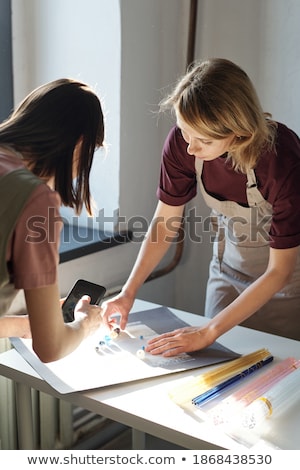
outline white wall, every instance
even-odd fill
[[[300,136],[300,115],[299,111],[300,97],[300,51],[299,47],[300,41],[300,30],[299,26],[300,12],[300,4],[299,0],[264,0],[260,8],[260,46],[258,50],[259,62],[259,71],[256,82],[256,86],[262,100],[265,109],[271,112],[274,118],[285,123],[296,131]]]
[[[214,56],[225,57],[236,62],[245,69],[255,85],[265,110],[272,112],[275,119],[283,121],[300,133],[299,97],[300,57],[300,30],[299,26],[300,10],[300,0],[202,0],[199,4],[197,32],[197,40],[196,55],[198,59]]]

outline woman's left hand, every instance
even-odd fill
[[[172,357],[184,353],[196,351],[207,347],[214,341],[210,339],[209,330],[205,327],[190,327],[186,327],[162,334],[148,341],[145,351],[157,356],[160,354],[165,357]]]
[[[23,338],[31,338],[31,330],[28,315],[8,315],[0,318],[0,338],[16,337]]]
[[[26,315],[19,317],[19,321],[22,326],[21,325],[22,330],[21,330],[22,332],[20,336],[23,338],[25,338],[29,339],[33,336],[31,336],[31,332],[29,319],[30,318]]]

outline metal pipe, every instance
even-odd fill
[[[188,69],[189,65],[193,63],[195,59],[195,50],[196,36],[197,16],[198,4],[198,0],[190,0],[190,6],[189,23],[188,36],[187,57],[187,67]]]

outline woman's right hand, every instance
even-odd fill
[[[103,323],[102,318],[102,308],[97,305],[90,305],[91,298],[87,295],[83,295],[77,303],[74,310],[74,319],[75,323],[78,322],[83,324],[85,329],[85,335],[88,336],[93,333],[100,328]]]
[[[85,338],[92,334],[100,328],[102,324],[102,310],[100,306],[90,304],[90,296],[83,296],[77,303],[74,310],[74,321],[68,323],[64,323],[59,295],[58,283],[51,285],[35,289],[25,290],[25,298],[29,317],[32,336],[32,346],[34,351],[42,362],[46,363],[55,361],[61,359],[75,350]]]
[[[112,329],[112,327],[116,325],[116,321],[118,321],[120,329],[123,330],[126,328],[129,313],[132,307],[134,302],[134,298],[122,290],[118,295],[102,303],[102,312],[103,322],[108,328]],[[117,316],[121,316],[119,320],[117,318]]]

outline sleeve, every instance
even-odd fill
[[[197,194],[197,181],[195,167],[195,158],[187,153],[187,145],[182,136],[179,128],[173,127],[167,137],[163,147],[160,174],[160,179],[157,194],[158,199],[169,205],[176,206],[183,205],[190,201]]]
[[[57,277],[57,268],[59,261],[59,252],[60,236],[63,224],[59,211],[61,201],[57,192],[53,191],[44,184],[37,187],[33,192],[23,211],[21,216],[18,221],[13,235],[12,246],[12,255],[11,259],[14,285],[18,289],[28,289],[46,286],[56,283]]]
[[[300,173],[300,141],[297,135],[292,131],[281,125],[279,127],[279,138],[276,157],[274,166],[276,170],[269,169],[275,187],[274,196],[272,203],[273,208],[272,223],[270,231],[270,246],[277,249],[292,248],[300,245],[300,193],[299,189]]]
[[[300,162],[299,165],[288,175],[283,184],[276,200],[273,206],[273,211],[272,222],[270,232],[270,247],[278,249],[292,248],[300,245],[300,192],[298,188],[300,179]]]

